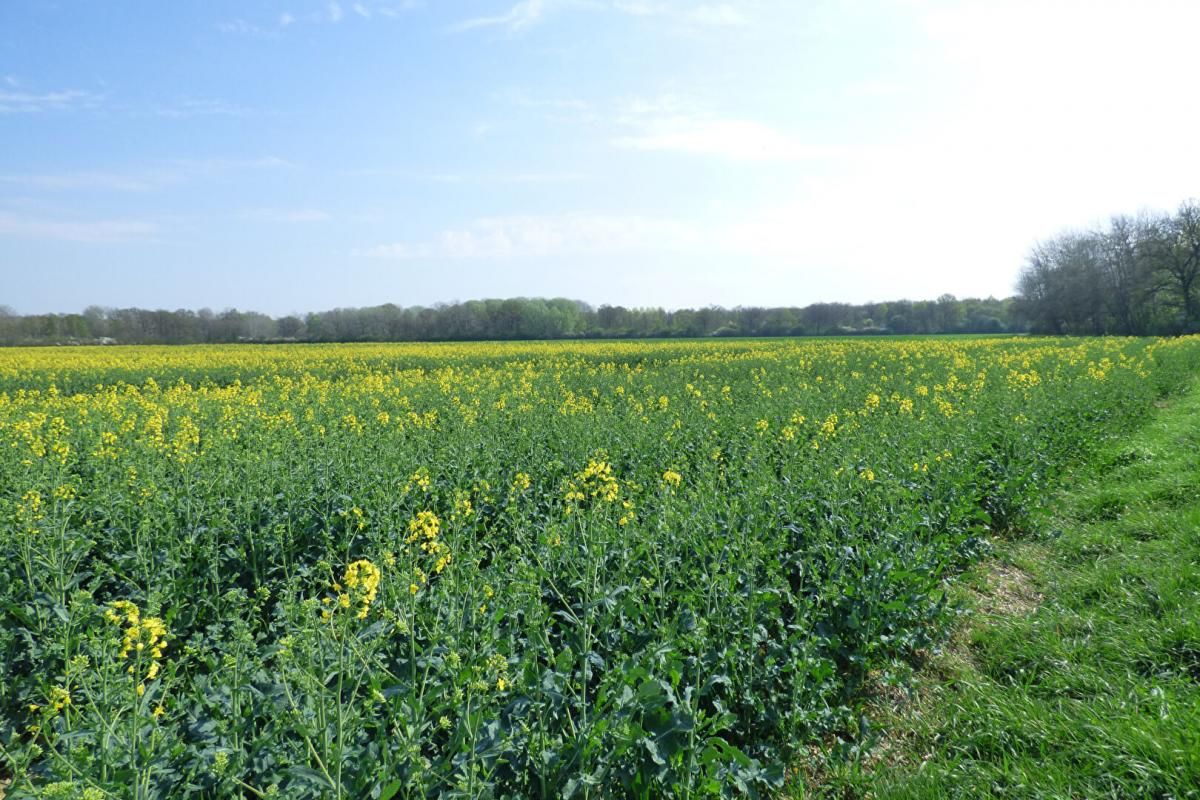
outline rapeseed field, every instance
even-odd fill
[[[1107,439],[1125,434],[1200,364],[1200,337],[1173,339],[929,339],[50,348],[0,350],[0,775],[9,797],[151,798],[684,797],[772,795],[799,750],[855,740],[863,685],[902,673],[906,659],[933,646],[956,610],[945,598],[949,580],[987,552],[990,532],[1018,530],[1061,472]]]

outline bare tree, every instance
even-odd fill
[[[1152,290],[1147,274],[1147,260],[1144,255],[1143,239],[1145,227],[1140,220],[1123,215],[1112,217],[1108,231],[1099,234],[1101,267],[1104,283],[1106,304],[1118,331],[1125,333],[1144,334],[1148,326],[1146,292]]]

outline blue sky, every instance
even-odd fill
[[[1195,46],[1200,6],[1191,0],[992,0],[739,0],[361,0],[174,0],[158,3],[8,0],[0,4],[0,303],[21,312],[76,311],[87,305],[259,309],[273,314],[390,302],[407,305],[503,296],[560,296],[635,306],[763,305],[1009,294],[1029,245],[1066,227],[1093,225],[1114,212],[1167,209],[1200,192]]]

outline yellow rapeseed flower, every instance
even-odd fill
[[[354,601],[359,607],[357,618],[362,619],[367,616],[370,605],[376,599],[381,579],[381,570],[368,559],[360,559],[348,565],[343,576],[343,582],[354,596]],[[351,601],[349,594],[341,594],[339,598],[339,604],[344,608],[348,608]]]

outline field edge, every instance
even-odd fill
[[[943,645],[918,664],[907,686],[880,686],[868,699],[864,722],[871,732],[862,744],[818,753],[799,767],[789,792],[792,797],[889,798],[1108,796],[1200,797],[1200,636],[1200,415],[1200,379],[1156,403],[1156,412],[1135,434],[1107,445],[1065,478],[1033,531],[1021,537],[993,537],[994,555],[960,575],[950,592],[969,609]]]

